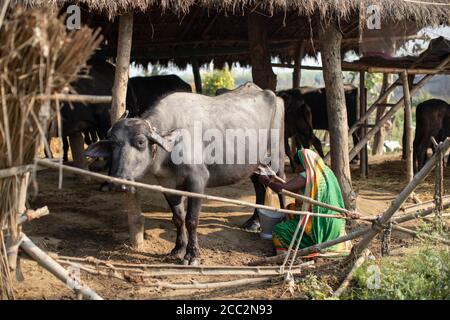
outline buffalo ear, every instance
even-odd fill
[[[101,140],[93,144],[89,145],[89,147],[85,150],[84,155],[93,158],[106,158],[111,157],[112,153],[112,142],[108,140]]]

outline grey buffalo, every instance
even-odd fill
[[[191,93],[173,93],[160,100],[151,110],[143,114],[141,118],[125,118],[114,124],[108,134],[108,139],[97,142],[88,148],[86,155],[92,157],[111,157],[112,163],[110,175],[131,180],[139,180],[148,175],[153,175],[161,185],[180,190],[203,193],[207,187],[216,187],[234,184],[242,180],[250,177],[255,187],[257,203],[264,203],[265,189],[259,182],[255,172],[262,163],[267,164],[267,158],[261,157],[251,160],[251,149],[257,148],[259,155],[264,154],[271,160],[270,164],[279,176],[284,178],[284,109],[282,100],[271,91],[261,89],[250,82],[236,89],[216,97],[212,97]],[[173,214],[173,222],[177,230],[176,244],[171,254],[183,259],[184,264],[195,265],[199,263],[199,249],[197,237],[197,229],[201,207],[201,199],[164,194]],[[267,139],[252,140],[250,135],[239,141],[233,138],[231,146],[226,138],[220,141],[219,136],[228,137],[229,133],[238,131],[271,133]],[[197,160],[179,161],[181,156],[187,156],[190,150],[195,149],[195,141],[187,138],[198,136],[199,124],[203,150],[207,150],[214,141],[219,148],[212,152],[194,152],[193,156]],[[239,147],[243,148],[245,155],[243,162],[239,162],[237,154],[233,154],[233,159],[226,159]],[[258,225],[256,211],[244,226],[250,228]],[[211,157],[215,157],[216,161],[211,161]],[[284,206],[283,198],[279,202]]]

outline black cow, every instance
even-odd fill
[[[327,103],[326,93],[324,88],[320,88],[316,89],[302,89],[302,97],[307,105],[311,107],[313,129],[329,130]],[[357,119],[358,97],[358,88],[350,86],[346,86],[345,91],[345,96],[347,113],[348,125],[350,127],[356,123]],[[353,133],[353,142],[355,146],[359,142],[359,138],[357,134]]]
[[[134,77],[129,79],[129,84],[131,87],[135,96],[137,108],[137,113],[130,112],[129,116],[132,117],[140,116],[151,107],[160,99],[169,93],[178,92],[192,92],[191,86],[176,75],[155,75],[157,76],[143,77]]]
[[[62,125],[62,137],[64,149],[64,158],[67,159],[67,152],[69,147],[68,143],[69,141],[75,166],[84,168],[86,165],[83,154],[84,148],[84,141],[82,133],[84,132],[87,142],[97,135],[102,139],[106,136],[107,131],[111,125],[109,113],[110,103],[102,104],[64,103],[61,109]],[[114,66],[106,61],[97,59],[87,62],[90,65],[89,76],[81,77],[71,85],[78,94],[95,95],[111,95],[114,78],[115,70]],[[127,91],[127,109],[133,104],[132,91]]]
[[[434,137],[438,142],[443,140],[450,135],[450,105],[445,102],[445,101],[437,99],[431,99],[418,104],[416,111],[416,127],[415,136],[413,144],[413,152],[414,168],[416,172],[423,167],[427,160],[427,152],[428,148],[432,147],[431,137]],[[450,156],[446,166],[449,166]]]
[[[294,172],[295,166],[288,142],[288,138],[292,138],[295,139],[294,143],[298,146],[302,146],[306,148],[310,148],[312,144],[322,158],[324,155],[321,143],[313,131],[311,108],[306,104],[299,89],[291,89],[289,90],[280,91],[276,94],[283,99],[285,108],[285,151],[290,161],[291,167]]]

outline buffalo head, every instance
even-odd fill
[[[85,152],[86,156],[94,158],[101,157],[106,158],[110,158],[110,176],[116,177],[133,181],[142,177],[154,163],[156,155],[157,148],[161,148],[166,152],[171,152],[175,143],[178,134],[178,130],[173,130],[166,133],[159,133],[147,120],[136,118],[127,119],[121,118],[108,132],[106,140],[102,140],[90,145]],[[128,188],[122,185],[121,189],[130,191],[134,188]]]

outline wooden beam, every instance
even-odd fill
[[[192,68],[193,72],[195,85],[196,89],[196,93],[202,94],[202,82],[200,72],[200,67],[198,61],[199,60],[193,60],[192,64]]]
[[[247,55],[250,53],[250,49],[248,45],[240,45],[236,46],[230,45],[231,46],[215,47],[187,48],[177,47],[169,49],[154,49],[150,48],[146,49],[138,50],[134,49],[131,55],[131,60],[154,59],[167,59],[182,58],[209,57],[231,55]],[[269,51],[274,51],[283,50],[291,48],[293,44],[290,42],[286,43],[275,43],[268,46]],[[107,48],[99,51],[98,55],[104,57],[109,57],[113,55],[111,49]],[[139,53],[135,52],[139,50]]]
[[[405,71],[409,74],[415,75],[418,74],[450,74],[450,70],[428,69],[413,69],[377,67],[370,67],[366,65],[359,65],[354,63],[342,62],[342,71],[350,71],[354,72],[363,71],[371,73],[400,73]],[[291,68],[295,69],[297,65],[288,63],[272,63],[272,67],[285,68]],[[306,70],[321,71],[323,68],[319,66],[301,66],[301,70]]]
[[[269,19],[257,13],[250,13],[248,16],[248,34],[250,53],[250,57],[252,68],[252,74],[253,82],[263,89],[269,89],[275,92],[277,80],[271,65],[271,58],[267,35],[268,33]]]
[[[327,97],[328,120],[329,124],[330,142],[331,167],[337,178],[340,185],[346,208],[353,209],[356,207],[356,198],[352,186],[349,161],[348,144],[348,130],[347,113],[345,101],[344,83],[342,78],[341,57],[341,45],[342,35],[339,29],[336,21],[330,21],[327,25],[319,27],[319,31],[323,68],[323,75],[325,82],[325,89]]]
[[[358,74],[360,75],[359,92],[359,105],[360,109],[359,116],[363,117],[367,111],[367,100],[365,84],[365,73],[366,72],[362,71]],[[364,148],[361,149],[360,156],[360,177],[365,180],[368,176],[368,154],[367,143]],[[360,131],[360,137],[364,137],[367,131],[367,121],[365,121],[363,126],[361,126]]]
[[[412,180],[414,175],[413,166],[413,131],[411,103],[411,98],[409,86],[408,75],[405,71],[399,75],[402,81],[403,85],[403,89],[405,112],[405,130],[404,134],[405,136],[405,143],[403,147],[405,151],[406,159],[406,178],[409,183]]]
[[[131,49],[132,45],[133,21],[133,12],[129,12],[119,17],[119,30],[117,54],[114,83],[112,95],[112,106],[110,111],[111,119],[111,124],[116,122],[126,110],[126,99],[129,73]]]

